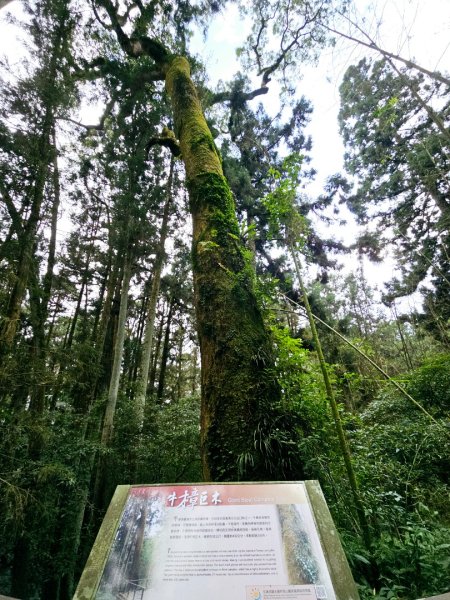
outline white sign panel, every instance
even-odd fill
[[[180,600],[299,600],[336,599],[317,532],[304,483],[287,484],[249,484],[136,487],[130,489],[113,545],[109,554],[95,600]]]

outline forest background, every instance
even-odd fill
[[[447,70],[415,62],[405,49],[378,47],[379,7],[361,16],[349,1],[254,2],[254,6],[180,2],[45,1],[21,2],[21,24],[10,18],[3,27],[20,30],[25,50],[2,59],[0,115],[0,458],[0,592],[21,598],[70,599],[114,488],[118,483],[319,479],[341,535],[362,598],[416,598],[449,590],[448,413],[450,394],[449,332],[449,78]],[[344,169],[313,185],[317,165],[307,127],[313,108],[300,75],[345,43],[361,48],[350,36],[376,51],[349,56],[340,89],[339,124],[345,148]],[[239,73],[220,83],[199,54],[201,32],[212,22],[225,24],[239,9],[249,31],[238,52]],[[387,248],[397,273],[378,295],[367,278],[367,258],[378,262]],[[339,267],[350,260],[356,265],[350,275]],[[412,310],[399,300],[416,295]],[[442,12],[433,16],[440,29],[446,17]]]

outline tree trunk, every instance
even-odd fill
[[[103,276],[100,290],[98,298],[96,302],[97,306],[95,312],[94,324],[92,330],[91,339],[94,344],[97,340],[98,330],[101,316],[104,314],[104,306],[106,305],[110,303],[110,298],[113,292],[110,291],[112,277],[112,268],[113,252],[111,246],[109,246],[108,253],[108,257],[104,276]],[[106,300],[104,305],[104,301],[105,295],[106,293]]]
[[[198,349],[196,344],[193,349],[191,361],[192,372],[191,373],[191,395],[194,396],[197,394],[197,371]]]
[[[129,397],[134,400],[136,399],[137,391],[139,384],[139,370],[142,359],[143,349],[147,320],[150,295],[152,284],[152,280],[150,277],[144,286],[142,302],[139,310],[137,328],[136,334],[134,338],[135,347],[131,349],[128,370],[128,381]]]
[[[145,405],[151,356],[153,342],[155,317],[156,313],[156,307],[159,293],[161,274],[164,263],[165,255],[165,243],[168,231],[168,225],[172,195],[173,166],[174,162],[172,157],[167,185],[166,198],[161,226],[159,245],[157,249],[156,254],[153,272],[153,277],[149,301],[145,332],[140,367],[140,373],[137,387],[136,400],[136,410],[141,429],[144,422]]]
[[[173,389],[172,396],[175,401],[179,402],[182,396],[183,384],[184,384],[183,367],[183,347],[184,343],[185,331],[181,323],[180,326],[177,330],[178,340],[177,356],[176,365],[177,370],[176,381],[176,389]]]
[[[30,456],[37,458],[42,450],[43,439],[38,424],[45,413],[46,382],[49,378],[47,367],[47,337],[45,333],[45,329],[48,317],[48,309],[52,291],[56,258],[56,245],[58,214],[60,203],[60,185],[55,132],[53,123],[51,135],[52,139],[53,169],[52,179],[53,185],[53,201],[51,213],[51,231],[48,249],[47,266],[42,282],[39,275],[39,262],[36,257],[36,249],[33,247],[33,255],[30,262],[28,278],[30,313],[30,317],[33,334],[32,346],[33,350],[33,359],[31,365],[31,373],[32,371],[29,409],[35,421],[35,426],[30,434],[29,445]]]
[[[128,307],[128,295],[131,276],[132,259],[129,252],[125,257],[123,271],[119,314],[116,337],[114,347],[114,353],[112,371],[110,381],[107,401],[101,430],[100,443],[103,448],[109,448],[113,437],[114,420],[118,396],[126,328],[126,323]],[[107,455],[100,455],[98,458],[94,488],[94,506],[101,509],[105,506],[109,498],[108,480],[109,472]]]
[[[169,343],[170,339],[170,330],[172,321],[174,306],[175,302],[173,297],[171,297],[169,306],[169,310],[167,318],[163,347],[161,358],[160,367],[158,386],[157,393],[157,399],[158,403],[161,403],[163,398],[165,383],[165,377],[170,347]]]
[[[120,307],[117,331],[116,339],[114,349],[114,358],[107,403],[103,423],[101,438],[101,442],[103,446],[108,446],[112,440],[114,418],[119,389],[122,360],[126,329],[126,322],[128,306],[128,294],[131,275],[131,257],[126,255],[123,273]]]
[[[162,313],[159,323],[155,346],[151,358],[151,366],[149,382],[149,387],[150,395],[153,395],[155,387],[156,377],[157,371],[158,359],[160,352],[162,341],[164,325],[164,313]]]
[[[265,327],[256,297],[254,274],[250,259],[239,237],[239,228],[231,192],[222,170],[221,158],[205,119],[195,87],[191,79],[189,62],[184,57],[171,55],[160,42],[146,37],[132,41],[122,29],[115,5],[111,0],[97,0],[108,14],[120,45],[127,54],[136,58],[144,54],[150,56],[159,68],[172,104],[176,135],[185,167],[193,225],[193,241],[192,252],[195,304],[202,365],[201,440],[203,472],[205,479],[235,480],[242,476],[248,479],[262,479],[300,476],[287,466],[286,455],[288,450],[277,436],[280,413],[281,390],[274,374],[274,360],[271,337]]]
[[[194,297],[201,354],[202,374],[201,438],[203,473],[206,480],[235,480],[243,475],[248,479],[281,478],[280,465],[269,461],[262,450],[258,452],[255,447],[263,448],[270,435],[272,407],[280,400],[281,390],[273,374],[274,361],[270,337],[265,327],[255,294],[255,284],[252,263],[239,238],[239,229],[231,191],[223,175],[221,158],[205,120],[195,87],[190,77],[189,61],[182,57],[172,57],[164,66],[166,70],[166,87],[172,102],[176,131],[185,165],[193,224],[193,259]]]

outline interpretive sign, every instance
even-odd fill
[[[358,595],[324,499],[316,482],[292,483],[163,485],[157,486],[119,486],[106,517],[73,600],[210,600],[355,600]]]

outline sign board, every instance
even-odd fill
[[[210,600],[356,600],[358,595],[334,526],[317,481],[289,483],[160,485],[156,486],[118,486],[73,600]]]

